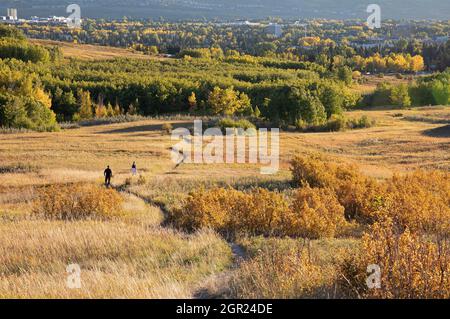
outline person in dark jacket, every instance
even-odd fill
[[[110,186],[112,175],[112,171],[108,165],[104,172],[105,181],[105,185],[108,187]]]

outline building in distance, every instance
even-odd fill
[[[283,30],[282,26],[276,23],[270,23],[266,28],[266,30],[267,34],[272,35],[278,38],[282,36],[283,32]]]

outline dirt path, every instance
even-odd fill
[[[224,292],[217,288],[220,287],[224,290],[224,289],[234,270],[238,268],[242,262],[248,258],[248,256],[244,248],[236,243],[227,241],[227,242],[231,249],[233,261],[232,267],[222,272],[214,274],[206,278],[193,293],[193,298],[198,299],[209,299],[222,298]],[[164,216],[166,221],[169,212],[165,206],[148,198],[128,189],[126,185],[114,186],[114,189],[118,191],[118,192],[133,196],[141,200],[147,204],[159,208]],[[163,223],[161,226],[168,227],[168,225]]]
[[[167,219],[169,212],[166,207],[162,204],[151,200],[144,196],[143,196],[136,192],[134,192],[128,189],[126,185],[119,185],[121,186],[117,186],[113,187],[116,191],[130,195],[134,196],[145,202],[146,204],[157,207],[159,208],[164,216],[165,219]]]

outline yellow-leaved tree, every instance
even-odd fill
[[[251,107],[251,102],[249,97],[244,93],[240,93],[239,91],[235,91],[233,87],[230,87],[226,89],[222,89],[219,87],[214,87],[213,91],[209,95],[208,99],[208,103],[214,115],[215,114],[232,115],[237,112],[243,112]]]

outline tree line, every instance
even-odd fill
[[[155,115],[171,113],[230,115],[259,117],[278,125],[319,126],[325,123],[332,117],[359,105],[373,105],[380,103],[407,106],[413,104],[448,104],[446,98],[449,86],[448,72],[419,80],[413,87],[381,87],[372,95],[364,98],[352,88],[355,66],[335,60],[329,67],[308,61],[297,61],[272,57],[260,57],[214,48],[193,49],[182,51],[178,59],[150,60],[117,58],[113,60],[89,61],[74,59],[62,59],[57,49],[31,45],[17,32],[18,37],[12,38],[5,30],[1,40],[17,46],[18,50],[11,50],[8,56],[0,59],[1,126],[22,127],[40,130],[57,130],[57,121],[75,121],[126,114]],[[413,67],[417,61],[414,56],[393,55],[383,59],[377,55],[375,58],[386,62],[386,67],[402,66]],[[31,59],[34,55],[23,55],[22,46],[31,46],[48,58]]]
[[[184,22],[174,23],[145,20],[93,20],[87,19],[80,30],[74,30],[58,25],[25,24],[18,26],[30,37],[131,48],[149,54],[156,54],[160,53],[177,54],[184,50],[206,48],[221,48],[224,52],[233,51],[243,54],[313,62],[328,67],[336,56],[347,59],[357,55],[368,58],[377,54],[384,58],[394,54],[400,54],[424,57],[424,69],[444,71],[450,63],[450,42],[434,41],[439,38],[448,39],[450,28],[448,21],[410,21],[404,22],[385,20],[381,29],[370,30],[360,21],[346,21],[306,20],[298,25],[291,23],[283,25],[283,34],[278,37],[267,31],[266,26],[271,22],[283,23],[283,21],[271,20],[260,21],[261,25],[238,25],[208,22]]]

